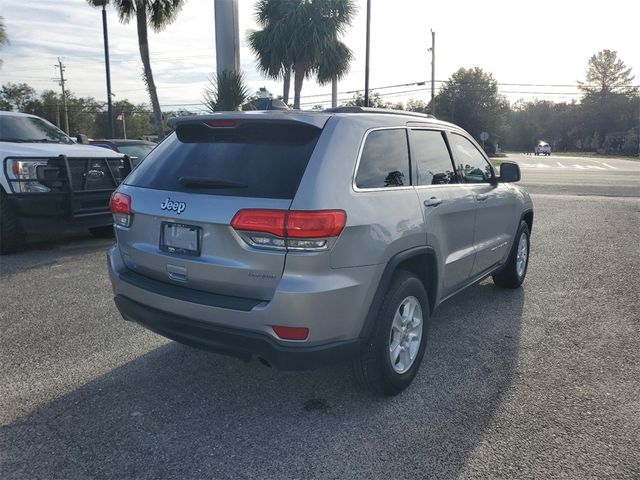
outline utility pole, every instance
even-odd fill
[[[112,98],[111,86],[110,69],[109,47],[108,38],[106,7],[106,0],[102,5],[102,19],[104,43],[105,66],[106,74],[107,98],[107,104],[110,130],[111,134],[111,138],[115,138],[115,129],[113,113]]]
[[[216,70],[218,77],[225,71],[236,73],[240,71],[239,23],[238,6],[238,0],[214,0],[214,11],[216,54]]]
[[[369,70],[370,48],[370,20],[371,4],[371,0],[367,0],[366,32],[366,52],[365,75],[365,81],[364,104],[365,107],[369,107]]]
[[[65,80],[64,75],[65,67],[58,56],[58,64],[55,68],[59,68],[60,78],[59,83],[62,90],[62,94],[63,108],[65,116],[65,133],[69,134],[69,123],[67,103],[65,85]]]
[[[123,110],[122,114],[123,130],[123,135],[124,139],[127,139],[126,126],[125,114]]]
[[[431,107],[432,113],[435,117],[436,110],[435,99],[435,31],[431,30],[431,36],[432,42],[431,47],[429,50],[431,53],[431,103],[432,109]]]

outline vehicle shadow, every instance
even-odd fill
[[[282,372],[169,343],[103,376],[2,428],[0,438],[1,478],[369,478],[455,478],[492,420],[516,370],[525,291],[498,290],[491,282],[483,282],[443,305],[432,319],[424,363],[413,386],[395,398],[376,398],[355,387],[349,368],[345,365],[308,372]]]
[[[114,238],[99,239],[84,233],[62,234],[49,238],[41,235],[26,242],[24,251],[0,257],[0,277],[7,277],[27,270],[54,265],[64,258],[99,251],[106,251],[114,242]]]

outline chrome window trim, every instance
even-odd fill
[[[352,189],[356,192],[360,193],[365,192],[394,191],[410,190],[414,188],[413,185],[389,187],[378,187],[362,188],[357,186],[356,179],[357,174],[360,164],[364,146],[368,137],[371,132],[385,130],[404,130],[406,135],[408,135],[408,129],[406,125],[402,125],[398,126],[376,127],[367,130],[360,144],[357,159],[352,177]],[[407,136],[407,157],[409,161],[409,170],[411,175],[411,165],[408,138]]]
[[[454,183],[446,184],[424,185],[419,185],[412,187],[417,190],[436,188],[449,187],[449,188],[459,186],[464,187],[470,185],[468,184],[457,182]]]

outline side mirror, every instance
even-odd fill
[[[87,135],[82,134],[78,134],[76,137],[76,140],[78,144],[87,145],[91,144],[90,143],[88,138]]]
[[[518,164],[514,162],[503,162],[500,166],[500,173],[499,182],[506,183],[511,183],[520,181],[521,177],[520,169]]]

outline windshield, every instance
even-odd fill
[[[61,143],[70,144],[74,142],[62,131],[50,123],[38,117],[26,117],[14,115],[0,115],[0,141],[13,142],[31,142],[54,143]]]
[[[156,146],[152,144],[150,145],[142,144],[134,144],[130,145],[121,145],[117,147],[119,152],[123,153],[131,157],[134,157],[141,160]]]

